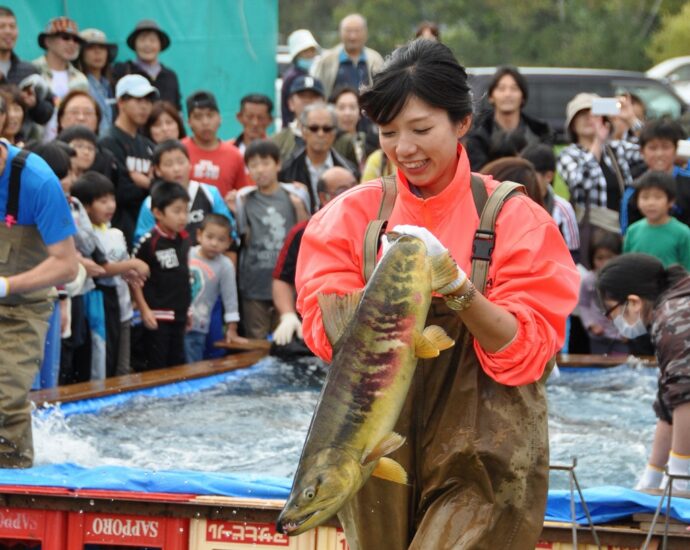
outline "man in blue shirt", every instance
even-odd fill
[[[368,38],[367,22],[365,18],[359,14],[350,14],[342,19],[339,27],[341,44],[325,52],[313,68],[313,76],[321,80],[324,86],[327,98],[340,86],[350,86],[358,90],[361,84],[370,84],[372,73],[380,70],[383,65],[383,58],[378,52],[365,46]]]
[[[48,322],[54,303],[53,286],[73,280],[78,274],[78,260],[73,238],[76,229],[59,181],[43,159],[0,141],[0,357],[0,468],[29,468],[33,462],[33,448],[28,394],[41,362]]]

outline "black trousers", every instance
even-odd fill
[[[186,321],[164,322],[159,321],[157,330],[151,330],[144,328],[143,339],[144,354],[146,358],[146,362],[144,370],[153,370],[171,366],[181,365],[185,363],[184,340],[186,325]]]
[[[121,325],[120,322],[120,310],[117,289],[115,286],[107,286],[97,285],[97,289],[102,292],[106,330],[106,376],[109,377],[115,376],[117,368]]]

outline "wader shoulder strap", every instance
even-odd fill
[[[481,178],[473,176],[472,181],[473,196],[480,216],[480,223],[475,235],[472,250],[472,260],[471,281],[482,294],[485,290],[488,276],[488,271],[495,242],[495,224],[498,214],[506,200],[517,193],[526,193],[524,186],[515,182],[505,181],[499,184],[491,195],[485,200],[480,212],[481,198],[477,199],[480,193],[479,184],[484,191],[484,197],[486,197],[486,190]]]
[[[365,231],[363,253],[363,265],[362,272],[365,283],[368,281],[375,268],[379,244],[380,236],[385,227],[394,207],[397,194],[396,175],[390,175],[382,177],[382,184],[383,192],[379,209],[376,219],[369,222]]]
[[[29,151],[23,149],[16,154],[11,163],[6,210],[5,222],[8,228],[17,223],[18,217],[21,174],[26,162],[26,158],[29,156]]]

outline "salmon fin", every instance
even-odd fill
[[[334,349],[341,339],[354,315],[363,295],[363,290],[359,290],[342,296],[335,294],[319,294],[317,298],[322,314],[323,325],[330,343]]]
[[[440,289],[456,280],[458,277],[458,266],[448,252],[444,252],[435,256],[430,257],[432,281],[431,285],[433,291]]]
[[[362,460],[362,465],[365,465],[389,454],[401,447],[405,441],[406,438],[395,432],[391,432],[380,441]]]
[[[404,468],[396,461],[390,458],[382,457],[373,471],[371,475],[375,477],[404,485],[408,484],[408,477]]]
[[[414,352],[416,357],[424,359],[433,358],[438,357],[440,353],[439,349],[432,341],[428,339],[421,333],[415,331],[414,336]]]
[[[423,334],[424,338],[430,341],[438,349],[442,351],[454,346],[455,342],[448,336],[444,329],[436,325],[430,325],[424,329]]]

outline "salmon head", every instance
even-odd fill
[[[362,468],[356,459],[342,449],[326,448],[317,453],[297,472],[290,496],[277,521],[276,527],[279,532],[292,536],[298,535],[321,524],[335,514],[352,495],[360,488],[362,481]]]

